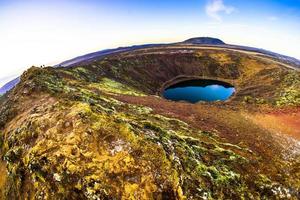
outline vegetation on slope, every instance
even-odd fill
[[[296,72],[295,72],[287,74],[284,78],[284,80],[281,86],[281,91],[278,96],[280,96],[279,97],[276,102],[276,105],[280,106],[283,105],[300,105],[300,74]]]
[[[2,198],[13,199],[187,199],[279,199],[299,197],[300,182],[299,159],[283,160],[278,156],[265,161],[263,156],[242,144],[233,144],[220,137],[218,131],[206,131],[178,119],[154,112],[153,108],[124,102],[117,100],[119,96],[132,96],[138,98],[146,97],[150,94],[155,94],[154,89],[168,79],[182,73],[187,75],[201,73],[206,76],[221,76],[228,79],[234,79],[244,95],[248,92],[258,91],[255,95],[273,105],[273,95],[278,95],[277,91],[270,93],[268,86],[257,89],[246,87],[245,83],[255,76],[256,80],[275,81],[270,75],[249,68],[238,62],[244,62],[236,55],[229,56],[229,61],[222,60],[222,64],[207,55],[198,55],[194,58],[176,57],[175,65],[171,56],[149,56],[120,58],[116,57],[85,66],[80,66],[68,69],[32,68],[23,74],[20,84],[1,101],[0,116],[1,154],[5,163],[1,163],[1,169],[6,166],[7,173],[0,181]],[[289,85],[299,92],[297,77],[290,84],[290,71],[275,68],[279,75],[287,77],[282,84]],[[144,69],[154,70],[158,63],[172,70],[163,76],[158,73],[148,72]],[[198,64],[193,68],[179,69],[179,65],[188,66],[185,62],[204,63],[203,67],[198,70]],[[243,96],[238,96],[228,105],[242,105]],[[226,73],[222,68],[227,62],[235,64]],[[213,66],[215,71],[207,70]],[[247,62],[254,62],[250,58]],[[288,174],[293,170],[294,174]]]

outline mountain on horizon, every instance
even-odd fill
[[[226,45],[226,43],[221,40],[217,38],[207,37],[194,37],[196,38],[191,38],[187,40],[186,39],[183,43],[199,44],[203,44],[216,45]]]

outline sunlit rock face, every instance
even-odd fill
[[[299,198],[300,165],[299,136],[294,130],[299,130],[299,111],[300,75],[297,70],[287,67],[268,58],[242,52],[219,48],[206,48],[177,44],[161,47],[143,48],[111,55],[65,68],[31,68],[22,75],[20,83],[0,100],[0,111],[1,155],[4,161],[0,163],[0,169],[3,173],[0,181],[1,199],[178,199],[258,199]],[[170,101],[163,98],[162,91],[172,85],[183,81],[198,79],[220,80],[235,87],[235,93],[229,101],[205,102],[197,104]]]

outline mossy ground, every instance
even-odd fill
[[[249,57],[242,57],[238,54],[215,54],[210,58],[211,51],[181,57],[164,55],[142,55],[142,57],[129,55],[117,56],[90,64],[67,69],[39,68],[31,68],[22,76],[20,84],[2,100],[0,112],[1,153],[3,160],[0,170],[8,173],[0,181],[2,199],[13,199],[298,199],[300,194],[299,148],[293,154],[282,146],[282,141],[272,137],[271,133],[244,117],[246,113],[255,112],[259,109],[291,106],[298,107],[298,95],[293,91],[292,98],[283,98],[282,92],[288,88],[299,92],[299,74],[267,63],[261,63]],[[240,92],[231,102],[196,105],[170,102],[155,96],[154,88],[159,86],[168,79],[179,74],[196,74],[200,72],[207,76],[221,76],[235,81]],[[243,101],[250,92],[255,99],[264,99],[263,104],[259,101]],[[148,67],[159,63],[161,67],[166,66],[171,72]],[[283,86],[275,89],[261,84],[277,83]],[[179,69],[179,63],[189,67],[193,62],[197,64],[194,68]],[[278,77],[284,77],[282,81],[268,73],[277,73]],[[245,84],[248,80],[254,83],[250,86]],[[202,69],[198,63],[203,63]]]

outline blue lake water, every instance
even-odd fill
[[[213,101],[224,101],[231,97],[235,91],[234,87],[226,83],[220,81],[208,80],[189,80],[191,81],[187,81],[176,84],[168,88],[164,91],[163,96],[167,99],[175,101],[186,101],[192,103],[196,103],[200,101],[212,102]]]

